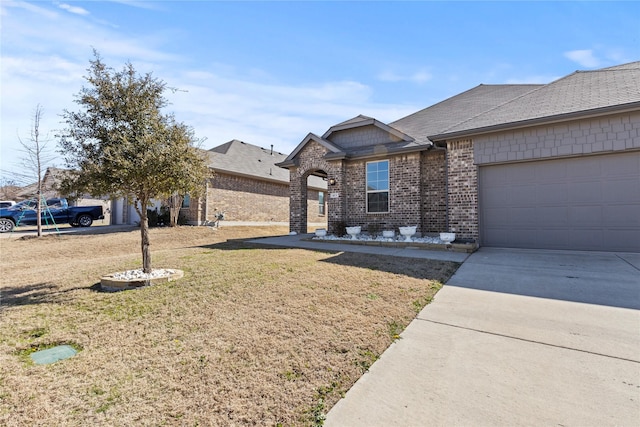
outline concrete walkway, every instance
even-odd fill
[[[458,271],[409,325],[402,334],[329,412],[325,424],[329,427],[368,426],[640,426],[640,254],[632,254],[483,248],[471,255],[457,253],[302,241],[303,236],[284,236],[252,240],[256,243],[332,251],[349,251],[465,262]]]
[[[640,311],[640,254],[622,254],[482,248],[468,259],[429,305],[424,308],[401,336],[360,379],[327,415],[326,426],[482,426],[549,425],[575,426],[640,425]]]

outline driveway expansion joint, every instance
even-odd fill
[[[478,329],[434,320],[420,317],[416,317],[417,320],[440,325],[486,334],[510,339],[557,348],[589,354],[597,356],[640,364],[640,360],[636,360],[622,357],[605,354],[566,346],[548,343],[505,334]]]

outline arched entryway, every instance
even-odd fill
[[[329,232],[333,232],[336,225],[342,221],[342,208],[341,185],[342,181],[341,168],[332,167],[328,164],[322,167],[315,166],[301,172],[295,176],[292,170],[290,185],[291,194],[290,201],[290,231],[301,233],[307,233],[309,229],[309,219],[315,217],[321,217],[326,224]],[[320,202],[319,197],[323,197],[324,212],[323,216],[315,215],[320,213]],[[322,183],[322,196],[315,197],[318,190],[318,183]]]
[[[314,228],[326,228],[329,213],[328,198],[329,179],[335,182],[335,178],[330,178],[329,174],[326,170],[314,168],[306,171],[298,177],[295,183],[291,181],[292,189],[290,203],[290,230],[299,233],[305,233]]]

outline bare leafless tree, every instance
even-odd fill
[[[47,146],[48,140],[42,138],[40,131],[40,124],[43,113],[42,105],[38,104],[34,110],[31,130],[29,139],[25,141],[18,136],[18,139],[24,154],[22,158],[22,168],[21,179],[27,179],[31,178],[36,180],[36,188],[35,195],[36,199],[37,233],[39,237],[42,235],[42,222],[41,224],[43,206],[42,205],[44,189],[43,188],[43,180],[46,169],[46,165],[52,158],[51,154],[47,151]]]

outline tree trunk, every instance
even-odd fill
[[[174,227],[178,225],[179,215],[183,200],[183,197],[176,193],[169,197],[168,201],[169,207],[170,219],[169,226]]]
[[[36,205],[36,214],[37,218],[36,220],[37,232],[37,236],[40,237],[42,236],[42,214],[43,210],[42,203],[42,197],[38,191],[38,197]]]
[[[147,212],[148,200],[144,199],[137,199],[134,204],[136,210],[140,218],[141,246],[143,269],[143,273],[151,273],[152,270],[151,261],[150,242],[149,233],[148,217]]]

